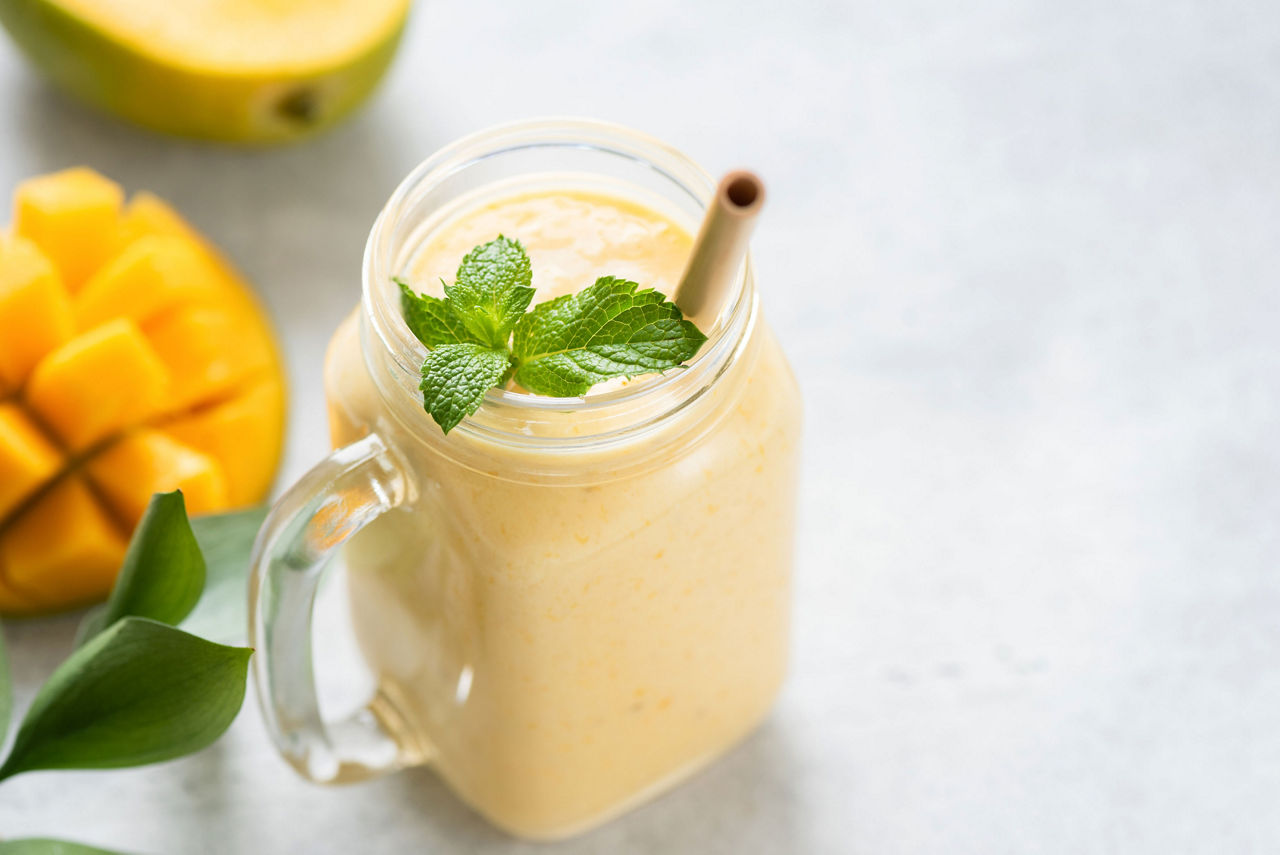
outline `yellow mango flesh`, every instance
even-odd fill
[[[164,425],[165,432],[187,446],[198,450],[221,462],[226,481],[228,503],[233,506],[249,504],[268,490],[275,465],[280,456],[285,414],[285,398],[280,384],[273,379],[264,379],[237,397],[187,415]]]
[[[0,343],[0,393],[16,390],[42,356],[73,336],[74,326],[70,300],[54,267],[35,245],[26,239],[16,238],[0,242]]]
[[[116,251],[118,238],[117,230],[123,193],[119,185],[86,168],[75,168],[28,180],[20,185],[14,196],[13,229],[15,235],[26,238],[35,243],[60,272],[63,283],[74,293],[94,270]]]
[[[75,321],[81,329],[89,329],[117,317],[127,317],[141,324],[172,307],[202,301],[216,301],[218,282],[198,246],[186,239],[158,236],[143,236],[130,244],[92,276],[74,300]]]
[[[193,307],[172,313],[147,328],[150,341],[172,373],[173,387],[167,399],[170,409],[185,410],[200,402],[220,398],[243,385],[245,381],[268,370],[273,362],[273,351],[253,329],[246,329],[232,313],[222,308]]]
[[[80,452],[109,436],[144,420],[157,411],[170,385],[169,370],[136,324],[127,319],[117,319],[84,333],[46,356],[37,366],[30,377],[24,396],[26,402],[43,423],[47,424],[71,451]]]
[[[251,73],[264,70],[304,72],[311,69],[341,64],[374,43],[384,39],[399,25],[408,5],[405,0],[184,0],[180,4],[169,0],[60,0],[59,6],[79,18],[115,35],[119,42],[174,64],[208,69],[226,75]]]
[[[127,547],[125,535],[82,481],[74,476],[68,476],[56,484],[34,505],[12,521],[0,542],[0,567],[5,571],[7,584],[38,607],[59,607],[81,604],[103,598],[109,592]]]
[[[136,525],[146,508],[153,493],[176,489],[182,490],[188,514],[195,515],[216,511],[228,506],[226,483],[221,465],[211,457],[184,445],[156,430],[140,429],[121,439],[90,459],[84,466],[89,478],[112,507],[130,527]]]
[[[0,518],[7,515],[60,472],[64,464],[63,456],[24,412],[21,407],[11,403],[0,404]]]
[[[281,454],[285,410],[283,369],[271,325],[255,297],[229,263],[171,208],[154,196],[139,193],[125,208],[102,189],[116,186],[92,172],[77,169],[33,179],[17,188],[13,237],[0,237],[0,614],[31,614],[75,606],[105,596],[113,582],[129,536],[154,492],[182,489],[190,514],[222,511],[262,501],[270,486]],[[84,236],[93,267],[81,265],[74,240]],[[101,232],[84,233],[92,222]]]
[[[124,212],[120,228],[122,240],[128,243],[150,236],[181,239],[200,250],[219,287],[218,299],[223,308],[235,315],[247,332],[251,332],[272,351],[275,363],[281,362],[273,331],[266,313],[253,292],[243,281],[241,276],[224,257],[164,201],[149,193],[139,191],[130,201]]]

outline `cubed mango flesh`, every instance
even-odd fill
[[[132,531],[154,492],[182,489],[190,514],[228,510],[262,501],[271,485],[281,454],[285,410],[283,369],[270,320],[236,270],[166,203],[149,194],[138,194],[122,211],[119,187],[87,169],[74,169],[25,181],[15,195],[12,235],[0,234],[0,614],[31,614],[71,607],[103,597],[111,587]]]
[[[32,242],[22,238],[0,241],[0,385],[10,391],[20,388],[38,361],[46,354],[72,337],[74,329],[70,299],[54,267]]]
[[[189,240],[148,235],[132,243],[94,274],[75,297],[74,306],[76,324],[82,331],[119,317],[127,317],[141,324],[173,306],[216,300],[217,274],[198,247]]]
[[[185,410],[198,402],[219,399],[270,369],[274,361],[274,352],[256,331],[239,322],[238,318],[222,308],[196,306],[169,313],[146,328],[150,343],[172,374],[172,388],[166,397],[167,410]]]
[[[101,599],[109,592],[127,547],[125,535],[79,478],[71,474],[55,484],[38,502],[15,518],[7,527],[0,541],[0,564],[6,575],[6,581],[21,595],[40,605],[51,606],[75,605]]]
[[[17,404],[3,402],[0,406],[0,519],[7,515],[57,475],[63,467],[63,456],[54,445],[30,419]]]
[[[154,429],[139,429],[122,438],[88,460],[85,466],[88,477],[118,517],[132,527],[139,521],[153,493],[175,489],[182,489],[188,513],[194,515],[216,511],[228,506],[226,483],[221,467],[213,458],[185,445]]]
[[[123,196],[120,186],[90,169],[79,167],[29,179],[20,184],[14,195],[13,232],[34,242],[58,269],[65,284],[73,293],[118,249],[120,214]]]
[[[110,322],[77,337],[45,357],[31,375],[24,397],[33,411],[72,451],[80,452],[111,435],[141,422],[158,411],[170,385],[170,371],[134,321],[122,318]]]
[[[269,489],[276,462],[280,457],[285,415],[285,396],[278,380],[270,376],[243,391],[239,396],[185,415],[163,426],[166,433],[186,445],[209,455],[220,463],[226,480],[228,503],[233,506],[249,505]]]

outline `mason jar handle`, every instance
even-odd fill
[[[283,494],[270,511],[254,545],[250,589],[250,640],[255,649],[254,670],[256,687],[267,728],[279,751],[304,777],[320,783],[349,782],[383,774],[419,762],[391,736],[369,706],[338,722],[326,722],[321,718],[314,676],[311,632],[317,589],[334,552],[373,520],[409,499],[411,483],[396,455],[377,434],[371,434],[332,453]]]

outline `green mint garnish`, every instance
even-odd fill
[[[445,288],[446,299],[477,342],[496,348],[506,347],[511,331],[530,303],[535,292],[531,286],[532,272],[530,260],[519,242],[500,236],[495,240],[477,247],[464,257],[457,271],[455,285]]]
[[[539,394],[569,397],[585,394],[593,385],[612,378],[633,376],[677,367],[694,356],[706,338],[692,322],[684,319],[679,308],[653,289],[640,290],[636,282],[604,276],[581,292],[540,303],[518,321],[514,333],[513,349],[517,362],[515,382]]]
[[[489,389],[502,385],[510,370],[511,358],[508,350],[472,343],[457,344],[441,344],[431,350],[423,364],[421,388],[425,407],[446,434],[465,417],[475,412]]]
[[[430,349],[439,345],[467,343],[472,341],[471,335],[460,317],[456,315],[448,300],[414,293],[404,281],[396,279],[402,293],[402,303],[404,316],[411,330]]]
[[[474,249],[462,260],[453,286],[446,285],[444,299],[415,293],[403,280],[395,279],[401,289],[404,318],[411,330],[430,350],[421,372],[424,407],[446,434],[464,418],[476,412],[490,388],[501,387],[511,379],[534,394],[565,397],[581,396],[602,381],[670,370],[692,359],[707,337],[662,294],[631,281],[605,276],[577,294],[561,296],[527,309],[533,294],[530,259],[518,241],[501,236]]]

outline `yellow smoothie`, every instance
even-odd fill
[[[800,403],[796,383],[769,329],[755,316],[727,367],[696,401],[671,413],[669,383],[640,377],[626,385],[663,416],[643,431],[568,452],[539,440],[544,436],[595,435],[621,418],[616,407],[549,416],[532,409],[518,431],[528,442],[496,441],[463,425],[445,438],[417,401],[390,403],[363,356],[358,314],[336,332],[325,365],[333,444],[341,447],[375,430],[397,452],[413,483],[414,497],[359,532],[347,546],[349,590],[357,641],[378,682],[378,715],[412,758],[428,760],[464,800],[500,827],[530,838],[558,838],[598,823],[680,779],[739,740],[763,718],[779,690],[787,654]],[[692,248],[688,225],[620,195],[550,189],[477,199],[428,229],[399,270],[418,290],[436,294],[469,249],[502,234],[522,241],[532,259],[536,302],[583,288],[601,274],[627,277],[671,296]]]

